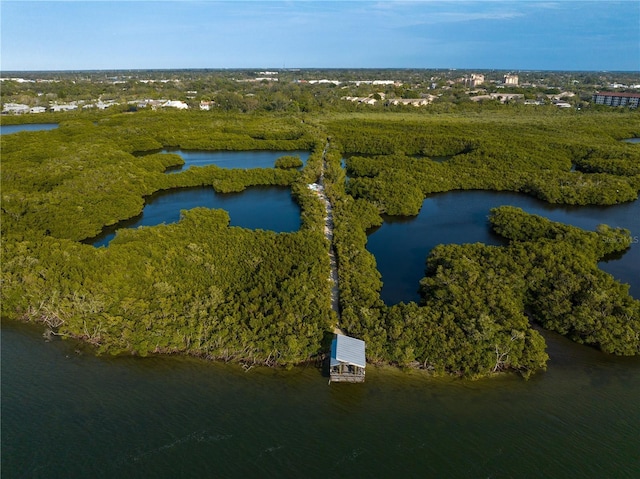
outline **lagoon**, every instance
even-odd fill
[[[230,214],[230,226],[237,226],[245,228],[271,230],[277,232],[292,232],[298,230],[301,223],[299,206],[292,198],[289,187],[251,187],[239,193],[216,193],[212,187],[182,188],[157,193],[148,199],[141,215],[104,229],[100,236],[84,241],[96,247],[107,246],[116,235],[118,229],[174,223],[180,220],[181,211],[199,207],[224,209]]]
[[[375,257],[383,282],[381,297],[389,305],[400,302],[419,301],[420,297],[418,293],[419,282],[424,276],[427,255],[438,244],[457,244],[481,242],[492,245],[506,244],[502,238],[492,232],[488,220],[489,210],[502,205],[517,206],[529,213],[540,215],[549,219],[593,231],[601,223],[614,227],[624,227],[630,231],[635,243],[619,258],[601,262],[600,267],[621,282],[631,284],[630,293],[636,298],[640,298],[640,246],[637,239],[640,235],[640,201],[613,206],[589,206],[579,207],[554,205],[520,194],[504,192],[478,191],[460,191],[432,195],[424,201],[420,213],[415,217],[384,217],[383,225],[371,231],[368,238],[367,248]]]

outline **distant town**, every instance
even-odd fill
[[[63,72],[5,72],[0,80],[2,114],[38,114],[86,109],[102,110],[115,107],[127,110],[171,108],[205,110],[218,109],[247,112],[257,110],[302,112],[323,109],[352,110],[367,109],[439,108],[445,105],[472,106],[472,104],[546,106],[561,108],[618,107],[637,108],[640,101],[640,74],[632,72],[467,71],[455,70],[311,70],[284,69],[276,70],[163,70]]]

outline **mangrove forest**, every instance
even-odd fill
[[[186,354],[209,359],[288,367],[322,357],[335,327],[366,342],[369,363],[421,369],[435,375],[449,374],[473,378],[509,371],[528,376],[548,366],[543,328],[611,355],[640,354],[640,301],[629,294],[629,287],[597,267],[601,259],[626,252],[639,233],[604,224],[589,232],[505,205],[486,212],[486,226],[503,240],[502,245],[441,244],[423,258],[424,277],[419,283],[420,301],[386,305],[379,296],[382,284],[375,258],[367,249],[367,234],[387,217],[417,216],[425,199],[436,193],[466,190],[517,192],[557,205],[615,205],[636,201],[640,190],[640,146],[620,140],[640,137],[640,115],[633,110],[480,105],[441,107],[418,111],[412,107],[350,111],[332,106],[329,91],[324,109],[301,91],[295,108],[183,110],[141,108],[93,109],[43,114],[58,128],[1,135],[2,319],[40,323],[48,337],[79,338],[100,354]],[[203,187],[216,195],[239,194],[253,187],[287,189],[300,212],[300,229],[284,232],[231,226],[228,211],[201,207],[182,211],[178,222],[118,230],[109,246],[93,246],[91,239],[140,215],[154,195]],[[167,173],[185,162],[172,148],[187,151],[282,151],[270,168],[221,168],[213,164]],[[326,205],[310,186],[321,181],[332,210],[332,236],[325,235]],[[330,249],[335,250],[339,289],[338,309],[332,307]],[[39,116],[3,116],[2,124],[43,121]],[[274,106],[284,92],[274,90],[270,100]],[[294,152],[310,151],[305,163]],[[314,108],[300,108],[304,98]]]

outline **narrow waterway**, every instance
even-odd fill
[[[267,150],[217,151],[195,150],[165,149],[160,152],[166,154],[175,154],[181,157],[185,161],[184,165],[169,168],[165,173],[173,174],[182,172],[192,167],[200,167],[214,165],[220,168],[233,169],[273,168],[277,159],[283,156],[297,156],[305,165],[311,151],[301,150],[286,151],[282,150]]]

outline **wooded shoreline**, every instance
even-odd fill
[[[176,353],[275,366],[290,366],[316,357],[326,349],[326,336],[338,319],[332,307],[325,204],[306,186],[322,179],[334,220],[333,237],[340,288],[340,326],[348,333],[366,341],[369,362],[424,369],[432,373],[479,377],[515,370],[526,376],[547,366],[544,339],[530,326],[525,310],[542,326],[609,353],[631,355],[640,353],[640,301],[628,295],[628,289],[597,268],[598,259],[629,246],[632,234],[604,227],[590,233],[504,207],[492,212],[493,229],[511,242],[504,247],[442,245],[430,253],[420,302],[385,306],[379,295],[381,284],[374,257],[365,249],[367,228],[381,224],[381,214],[416,215],[425,196],[437,192],[470,189],[522,192],[556,204],[613,204],[636,200],[640,186],[640,152],[635,145],[618,140],[640,136],[640,121],[636,112],[542,113],[452,115],[281,115],[143,111],[131,114],[75,113],[63,116],[56,130],[2,136],[2,317],[42,323],[60,335],[79,338],[95,346],[97,353],[136,354]],[[302,225],[298,233],[279,233],[228,228],[229,216],[221,210],[197,209],[185,212],[179,224],[124,232],[110,248],[95,249],[78,241],[95,236],[105,226],[141,213],[145,197],[158,191],[194,186],[210,186],[222,193],[257,185],[288,185],[301,208]],[[241,170],[201,167],[167,176],[163,171],[176,160],[167,155],[134,156],[134,152],[159,149],[169,145],[202,150],[305,149],[313,151],[305,167]],[[414,157],[451,156],[444,163]],[[344,154],[349,154],[345,169],[340,165]]]

